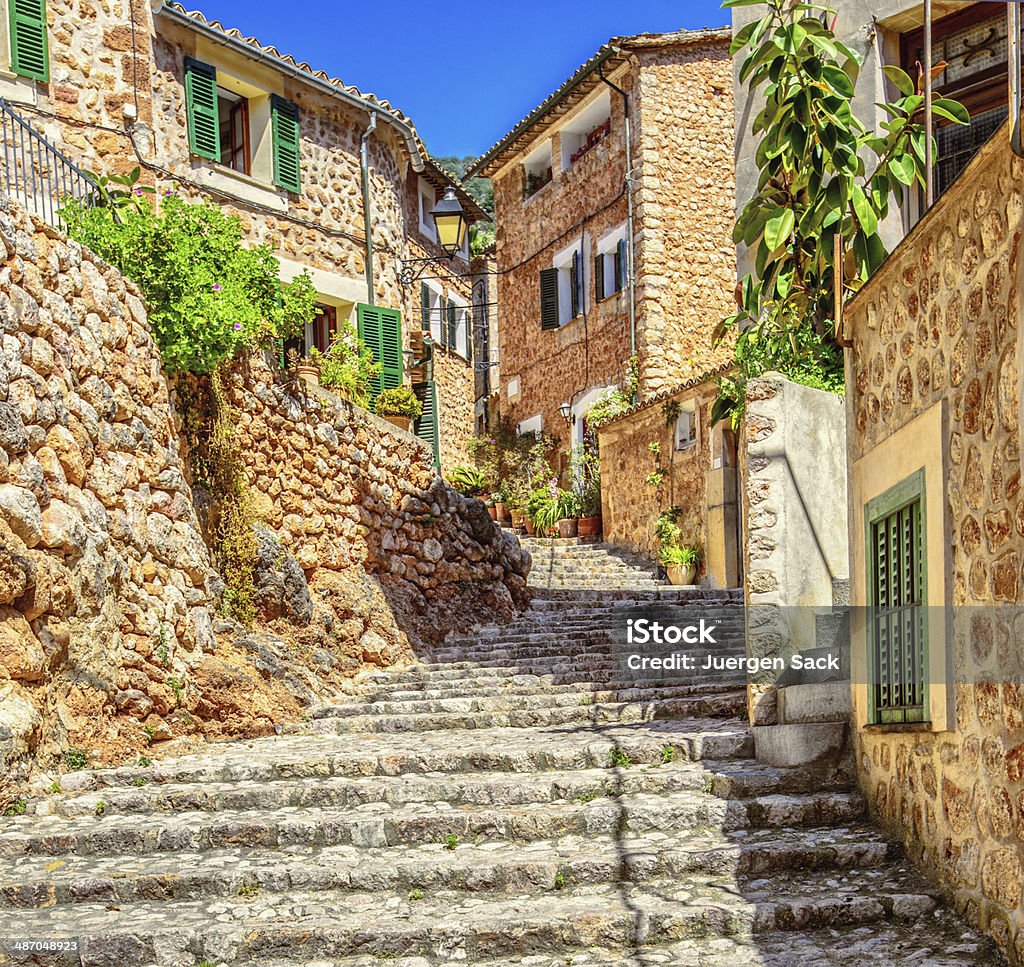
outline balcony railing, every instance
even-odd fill
[[[5,100],[0,99],[0,137],[2,144],[3,187],[8,195],[17,199],[31,212],[56,228],[61,228],[59,211],[69,199],[87,200],[98,192],[98,187],[91,177],[76,165],[51,143],[28,121],[15,112]]]

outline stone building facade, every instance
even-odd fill
[[[659,514],[677,506],[682,543],[700,545],[704,558],[698,580],[715,588],[737,588],[740,578],[737,466],[737,449],[734,436],[724,423],[712,426],[710,412],[718,391],[716,379],[701,377],[651,398],[598,428],[602,481],[602,514],[604,537],[608,542],[647,557],[656,558],[660,547],[654,529]],[[663,470],[660,486],[655,486],[648,476]],[[657,443],[657,454],[649,448]]]
[[[850,483],[853,720],[859,777],[874,813],[902,837],[912,855],[934,871],[968,916],[998,940],[1014,964],[1024,962],[1024,710],[1021,695],[1020,606],[1024,592],[1024,496],[1021,492],[1020,385],[1021,308],[1024,162],[1012,153],[1004,125],[847,308],[846,331],[852,343],[847,360]],[[886,663],[886,640],[874,616],[908,604],[917,606],[912,654],[924,687],[902,691],[899,703],[885,686],[898,677]],[[878,582],[881,554],[886,548],[911,601],[899,601]],[[885,539],[885,528],[897,522],[911,544],[909,553]]]
[[[494,184],[501,371],[500,406],[526,431],[546,430],[566,445],[583,441],[587,409],[601,390],[627,381],[631,355],[637,359],[641,400],[728,360],[728,349],[712,347],[711,331],[729,311],[734,285],[734,249],[731,238],[734,203],[732,88],[728,29],[615,38],[473,165],[468,174],[488,175]],[[563,402],[572,405],[570,429],[558,410]]]
[[[360,305],[371,304],[400,312],[406,363],[434,354],[434,367],[406,368],[405,381],[430,386],[436,395],[441,458],[445,464],[463,459],[473,411],[468,248],[438,270],[435,331],[449,304],[456,307],[460,336],[423,352],[424,324],[419,283],[401,284],[402,260],[442,256],[429,213],[448,187],[454,187],[470,219],[487,218],[451,176],[430,159],[410,120],[384,100],[379,99],[175,3],[140,0],[46,0],[48,67],[43,78],[0,75],[0,95],[80,167],[99,172],[125,172],[140,164],[143,183],[157,188],[157,204],[165,192],[210,199],[241,217],[252,244],[271,242],[280,258],[284,283],[308,270],[319,295],[323,311],[302,342],[323,349],[338,323],[358,323]],[[189,86],[212,83],[213,99],[204,143],[201,112],[189,103]],[[361,152],[365,137],[372,279],[368,271]],[[0,66],[13,55],[10,38],[0,38]]]

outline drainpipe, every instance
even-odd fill
[[[365,243],[365,272],[367,291],[367,305],[375,305],[375,296],[372,231],[371,216],[371,199],[369,187],[369,169],[367,144],[370,134],[375,131],[377,124],[377,112],[371,112],[368,126],[362,135],[360,148],[362,197],[363,203]]]
[[[627,170],[626,181],[627,206],[626,265],[626,273],[628,289],[631,356],[635,356],[637,351],[636,338],[636,318],[634,276],[634,213],[633,208],[632,175],[633,169],[632,156],[630,106],[629,95],[603,75],[603,64],[597,69],[602,82],[623,97],[624,132]]]
[[[1021,13],[1019,4],[1010,2],[1008,6],[1008,25],[1010,70],[1009,85],[1010,125],[1010,138],[1012,150],[1019,156],[1024,157],[1024,142],[1021,127],[1022,73],[1022,54],[1020,37],[1021,27]]]

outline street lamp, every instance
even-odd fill
[[[449,187],[444,196],[431,213],[435,224],[438,243],[449,258],[453,258],[463,247],[468,225],[465,213],[455,194],[454,189]]]
[[[568,423],[571,421],[572,415],[572,410],[570,402],[563,402],[559,407],[559,411],[564,420]]]

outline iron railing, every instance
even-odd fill
[[[28,121],[15,112],[5,100],[0,97],[0,137],[2,145],[3,185],[8,195],[17,199],[31,212],[56,228],[62,227],[59,212],[69,199],[88,200],[99,192],[96,182],[52,144]]]

